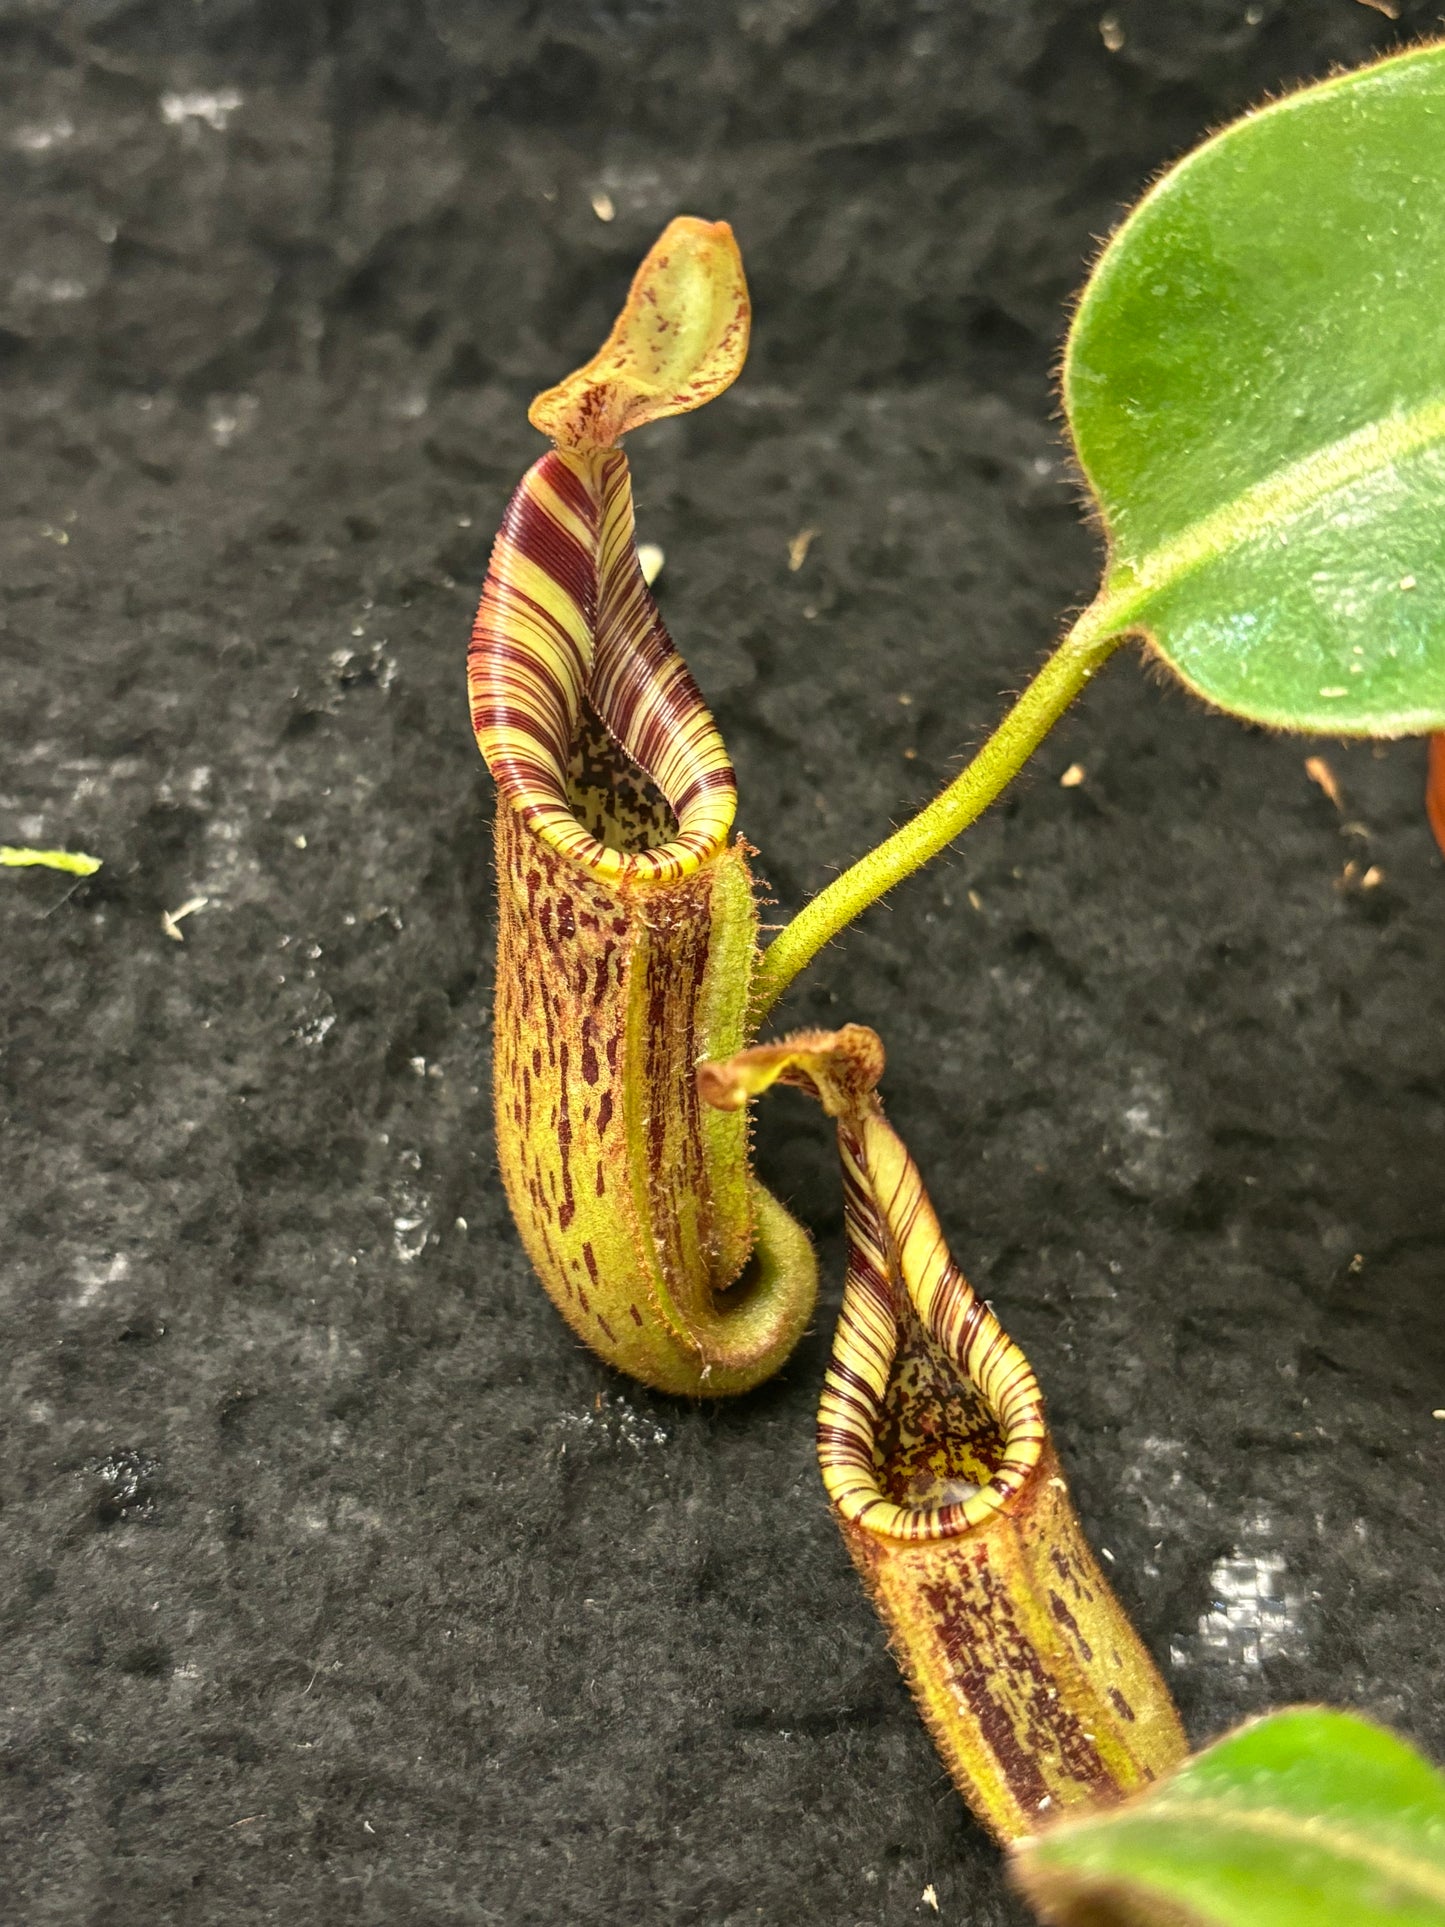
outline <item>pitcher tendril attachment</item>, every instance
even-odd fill
[[[1111,1804],[1168,1772],[1186,1756],[1185,1737],[1164,1684],[1083,1539],[1048,1432],[1039,1385],[1028,1362],[954,1264],[916,1165],[882,1111],[875,1088],[883,1068],[882,1044],[872,1030],[851,1024],[836,1032],[807,1032],[698,1067],[699,1088],[709,1103],[733,1114],[775,1082],[798,1085],[836,1120],[843,1171],[849,1256],[842,1308],[818,1416],[818,1452],[823,1481],[850,1554],[891,1635],[896,1653],[953,1779],[978,1817],[1004,1842],[1031,1833],[1061,1812]]]

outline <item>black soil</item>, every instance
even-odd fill
[[[594,0],[593,5],[13,3],[2,10],[4,841],[93,851],[97,879],[3,871],[4,1917],[8,1922],[853,1927],[934,1919],[980,1927],[1024,1918],[920,1727],[821,1499],[810,1430],[840,1271],[838,1181],[823,1119],[786,1095],[762,1119],[760,1162],[821,1240],[828,1288],[815,1330],[773,1387],[728,1409],[694,1409],[624,1385],[577,1347],[527,1272],[494,1176],[489,1106],[490,791],[468,728],[461,664],[491,529],[536,443],[525,402],[594,347],[644,246],[678,209],[734,221],[757,295],[754,358],[733,395],[635,444],[642,532],[665,547],[664,610],[718,712],[781,916],[942,783],[1092,587],[1098,558],[1066,471],[1050,385],[1064,311],[1098,240],[1156,169],[1247,103],[1434,27],[1434,6],[1405,4],[1398,24],[1351,0],[1178,0],[1103,8],[1060,0]],[[1445,1753],[1441,1684],[1445,1059],[1445,870],[1422,820],[1422,748],[1301,744],[1212,717],[1129,658],[1109,670],[1002,808],[825,956],[789,1000],[787,1021],[870,1021],[890,1048],[887,1090],[965,1264],[1037,1365],[1086,1523],[1201,1740],[1269,1704],[1320,1698],[1364,1708]],[[1304,772],[1312,749],[1330,760],[1343,811]],[[820,531],[796,574],[788,540]]]

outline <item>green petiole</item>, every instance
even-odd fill
[[[787,924],[762,954],[753,986],[751,1016],[754,1026],[760,1024],[784,990],[820,950],[875,901],[938,854],[993,803],[1019,771],[1062,714],[1123,640],[1118,608],[1109,608],[1103,598],[1087,609],[965,769],[920,813],[840,875]]]

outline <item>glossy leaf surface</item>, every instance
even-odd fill
[[[1194,1927],[1441,1927],[1445,1922],[1445,1779],[1400,1739],[1355,1715],[1306,1706],[1253,1722],[1201,1753],[1168,1780],[1108,1815],[1061,1824],[1022,1847],[1015,1862],[1016,1878],[1046,1920],[1072,1927],[1127,1927],[1157,1922]]]
[[[1094,616],[1111,632],[1144,631],[1185,682],[1222,709],[1284,727],[1379,735],[1418,733],[1445,725],[1445,221],[1445,48],[1431,46],[1310,88],[1235,124],[1186,158],[1156,185],[1105,249],[1075,317],[1064,368],[1065,401],[1079,456],[1102,509],[1112,552]]]

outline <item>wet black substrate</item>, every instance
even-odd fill
[[[596,345],[637,257],[679,208],[734,220],[757,294],[756,352],[733,396],[635,446],[643,534],[665,548],[664,608],[726,731],[780,916],[938,786],[1091,588],[1098,558],[1065,474],[1049,385],[1064,309],[1095,242],[1156,168],[1248,101],[1433,26],[1343,0],[1116,5],[1107,47],[1097,7],[1015,0],[274,7],[97,4],[3,10],[4,840],[93,850],[98,879],[4,871],[3,1508],[5,1918],[30,1923],[902,1924],[1021,1919],[924,1737],[822,1503],[810,1442],[828,1315],[774,1387],[727,1410],[696,1410],[631,1390],[577,1349],[526,1272],[493,1176],[489,1115],[489,791],[468,732],[461,659],[491,527],[534,449],[525,400]],[[1445,1068],[1445,871],[1423,824],[1421,749],[1300,745],[1206,715],[1129,659],[1110,669],[1003,808],[826,956],[789,1001],[788,1021],[868,1020],[887,1038],[891,1111],[922,1163],[959,1254],[1039,1368],[1085,1519],[1200,1739],[1271,1703],[1319,1697],[1370,1709],[1442,1754],[1441,1677]],[[822,1239],[831,1307],[839,1279],[837,1180],[823,1120],[786,1095],[765,1107],[761,1163]],[[1344,792],[1343,816],[1302,769],[1324,752]],[[820,531],[796,574],[788,540]]]

